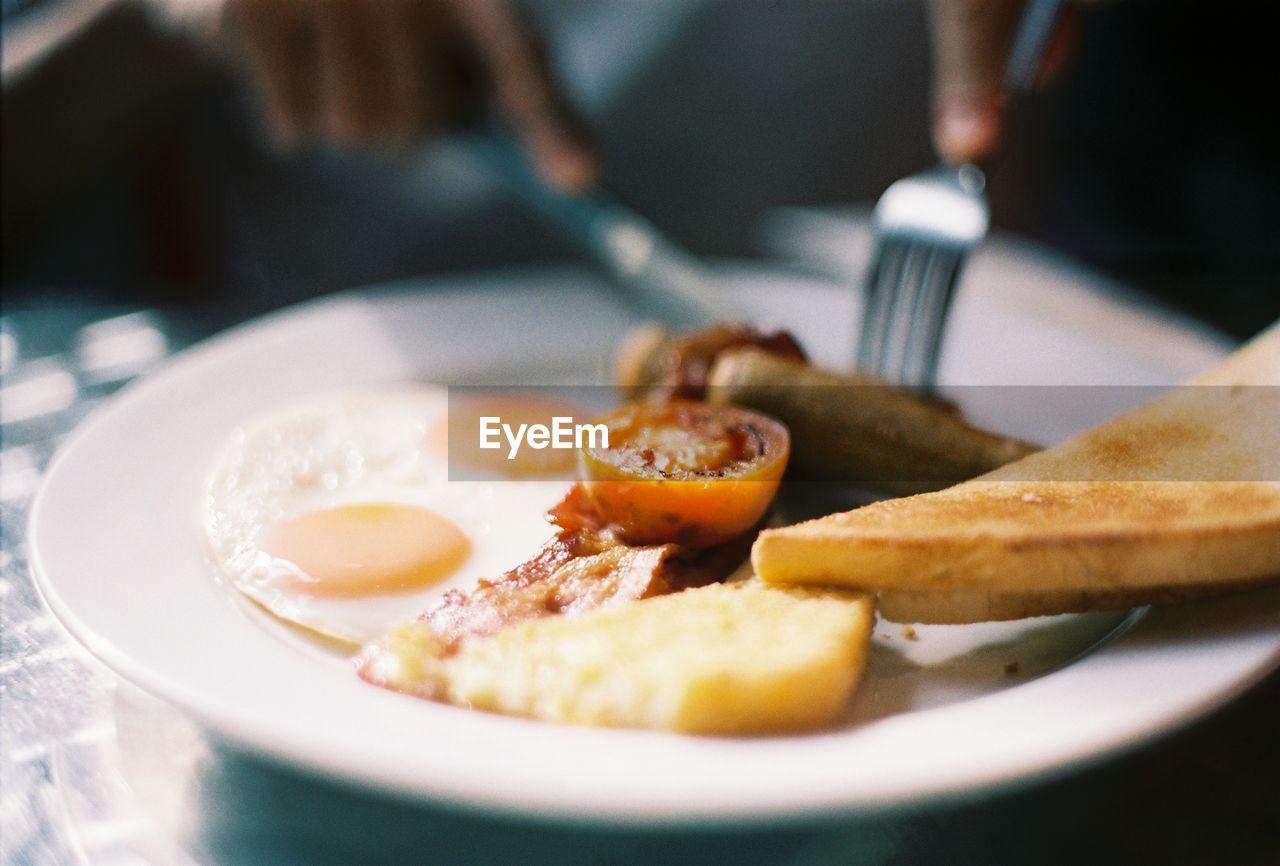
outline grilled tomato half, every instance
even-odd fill
[[[583,485],[604,520],[613,525],[629,544],[675,543],[695,549],[717,545],[757,525],[771,504],[789,458],[790,440],[787,428],[774,418],[741,408],[687,401],[627,404],[598,420],[608,428],[608,447],[585,447],[578,454]]]

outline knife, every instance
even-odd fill
[[[682,329],[701,328],[718,321],[740,319],[709,269],[697,258],[662,233],[653,223],[599,187],[574,195],[555,189],[542,179],[523,147],[508,133],[490,129],[468,135],[464,151],[544,222],[576,245],[611,275],[611,288],[624,303],[649,317]]]

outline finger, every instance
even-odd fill
[[[381,0],[311,0],[319,3],[318,51],[319,63],[318,73],[322,129],[326,136],[341,144],[358,144],[376,140],[389,129],[394,99],[389,82],[391,76],[384,41],[381,36],[385,11]]]
[[[459,92],[462,87],[457,74],[458,26],[446,8],[434,3],[425,3],[420,0],[389,0],[389,13],[385,18],[392,134],[399,143],[409,143],[441,128],[457,114],[462,97]]]
[[[424,54],[428,48],[425,36],[428,31],[420,13],[423,5],[417,0],[388,0],[387,14],[382,18],[384,43],[387,51],[390,134],[398,141],[405,142],[418,133],[423,125],[429,90],[424,79],[429,69]]]
[[[231,52],[240,56],[264,109],[270,134],[281,146],[293,145],[313,131],[316,121],[316,92],[313,85],[315,65],[315,31],[304,0],[232,0],[225,7],[220,28]]]
[[[934,131],[935,147],[943,160],[953,163],[981,161],[992,154],[1003,132],[1005,99],[1003,72],[1024,0],[931,0],[929,5],[934,65],[933,81]]]
[[[456,7],[478,49],[490,76],[494,98],[499,108],[528,147],[541,173],[551,184],[568,191],[577,191],[592,185],[597,173],[596,160],[577,121],[554,82],[541,47],[509,4],[503,0],[461,0]]]

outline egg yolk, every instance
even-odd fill
[[[443,516],[423,508],[398,504],[353,504],[309,512],[273,527],[264,540],[264,551],[295,566],[299,573],[292,575],[293,589],[315,595],[347,597],[412,590],[442,582],[471,554],[471,543],[456,525]]]

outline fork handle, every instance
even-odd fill
[[[1030,91],[1034,85],[1047,46],[1062,6],[1062,0],[1029,0],[1023,12],[1006,65],[1004,75],[1004,86],[1010,95],[1021,95]]]

